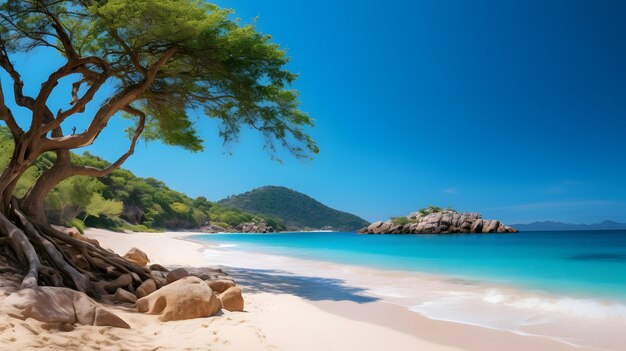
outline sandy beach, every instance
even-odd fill
[[[0,312],[0,350],[27,350],[31,349],[68,350],[378,350],[386,348],[397,350],[582,350],[618,349],[617,340],[609,340],[600,348],[577,347],[545,337],[520,335],[515,333],[476,326],[430,319],[399,305],[373,298],[361,293],[361,288],[352,285],[339,272],[336,278],[302,275],[288,270],[281,261],[259,263],[256,272],[249,268],[252,257],[242,257],[243,267],[239,267],[233,262],[223,270],[232,275],[243,288],[246,305],[245,312],[224,312],[212,317],[162,323],[155,316],[137,313],[121,307],[110,308],[131,325],[131,329],[104,327],[79,326],[72,332],[47,331],[36,321],[29,319],[22,321]],[[223,263],[224,257],[217,257],[211,247],[193,241],[193,235],[186,233],[115,233],[97,229],[88,229],[87,236],[98,240],[102,246],[123,254],[133,247],[139,247],[147,253],[151,261],[169,267],[205,267]],[[3,281],[1,300],[12,292],[11,282]],[[289,273],[271,275],[271,269]],[[216,258],[211,262],[211,251]]]

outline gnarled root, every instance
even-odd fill
[[[24,273],[22,288],[32,288],[41,285],[69,287],[88,294],[96,298],[106,293],[108,284],[126,273],[132,277],[132,285],[136,287],[146,280],[151,278],[150,273],[147,269],[123,258],[97,245],[77,239],[57,230],[48,224],[30,219],[21,212],[14,201],[8,214],[0,212],[0,255]],[[77,257],[81,259],[81,264],[74,263]]]

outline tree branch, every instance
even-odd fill
[[[130,106],[126,106],[123,110],[139,117],[139,120],[127,152],[121,156],[118,160],[104,169],[100,169],[93,167],[72,165],[68,167],[69,174],[76,175],[98,177],[105,176],[120,168],[123,163],[134,153],[135,147],[138,140],[145,127],[146,115],[143,111],[134,108]]]
[[[84,133],[57,138],[51,138],[43,141],[42,145],[43,151],[50,151],[63,148],[68,149],[73,149],[91,145],[108,122],[112,116],[118,112],[123,110],[134,101],[140,99],[142,95],[152,84],[156,78],[158,72],[177,51],[177,47],[172,47],[165,51],[161,58],[148,69],[145,78],[140,84],[132,85],[124,89],[106,102],[98,111],[87,129]]]
[[[105,78],[108,78],[106,67],[101,60],[95,57],[83,57],[85,58],[70,59],[67,63],[51,74],[48,78],[42,85],[39,93],[34,102],[33,109],[33,118],[31,124],[31,130],[38,130],[44,122],[44,118],[43,113],[47,107],[46,103],[52,92],[57,85],[59,80],[72,74],[81,73],[87,77],[92,76],[95,72],[83,69],[83,67],[89,64],[94,64],[102,67],[104,71],[96,82],[91,86],[97,89],[90,91],[86,94],[87,98],[82,107],[73,108],[71,113],[61,119],[64,119],[75,113],[92,99],[98,89],[104,82]],[[52,130],[57,127],[60,123],[56,123],[55,127],[49,128],[45,128],[46,132]]]
[[[103,73],[99,75],[97,79],[93,82],[87,92],[80,98],[77,97],[77,93],[74,89],[78,90],[84,79],[73,84],[74,85],[72,95],[73,95],[72,102],[73,106],[65,111],[60,110],[54,120],[46,124],[44,128],[41,130],[40,135],[44,135],[50,131],[58,127],[69,117],[79,112],[83,112],[87,104],[91,102],[96,93],[108,78],[109,76]]]
[[[13,87],[14,93],[14,97],[15,101],[19,106],[27,108],[32,110],[34,102],[34,98],[23,95],[23,88],[24,84],[21,79],[21,76],[15,69],[9,58],[4,41],[0,37],[0,66],[7,72],[14,82]]]
[[[10,130],[15,140],[16,140],[24,133],[17,123],[11,111],[6,104],[5,101],[2,85],[0,80],[0,119],[6,123]]]

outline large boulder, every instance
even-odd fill
[[[143,312],[151,314],[159,314],[160,321],[166,321],[183,320],[211,316],[218,312],[221,308],[221,302],[208,285],[201,279],[193,276],[189,276],[180,279],[164,287],[149,295],[138,300],[136,305],[139,312]]]
[[[222,303],[222,307],[227,310],[232,312],[237,311],[244,311],[244,301],[241,289],[238,287],[234,286],[229,288],[223,292],[219,295],[219,299]]]
[[[82,292],[60,287],[39,287],[30,289],[22,289],[8,296],[4,302],[6,308],[13,317],[23,319],[32,318],[45,323],[60,326],[64,324],[77,324],[99,326],[109,326],[123,328],[131,328],[124,320],[102,307]]]
[[[149,261],[149,259],[146,253],[139,249],[135,247],[132,247],[123,257],[143,267],[146,266]]]

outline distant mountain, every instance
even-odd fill
[[[234,195],[219,201],[220,205],[237,209],[256,214],[279,218],[283,220],[285,224],[293,229],[313,228],[318,229],[330,229],[340,231],[355,231],[370,224],[358,216],[331,208],[306,195],[285,187],[275,186],[264,186],[239,195]]]
[[[578,230],[613,230],[626,229],[626,223],[620,223],[608,220],[594,224],[573,224],[551,221],[535,222],[527,224],[515,224],[511,226],[521,231],[555,231]]]

